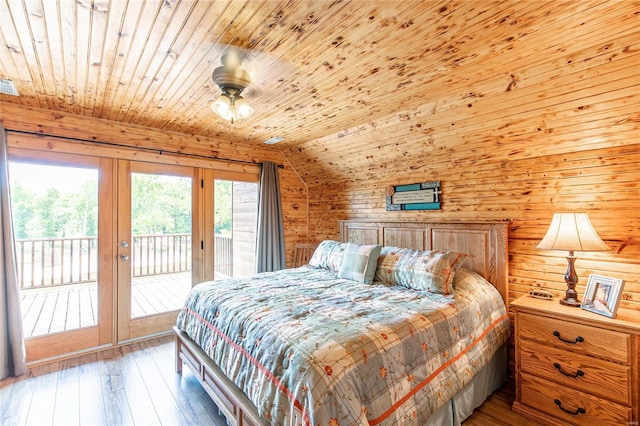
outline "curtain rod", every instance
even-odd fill
[[[39,137],[51,137],[71,140],[93,144],[103,145],[107,146],[139,150],[158,153],[159,155],[168,154],[189,157],[229,162],[234,163],[252,165],[260,165],[260,163],[250,161],[240,160],[214,156],[209,156],[197,154],[189,154],[176,151],[145,147],[134,147],[127,145],[113,142],[109,142],[94,140],[90,140],[73,137],[49,135],[41,133],[16,130],[5,129],[6,133],[10,131],[16,133],[38,136]],[[276,164],[278,168],[283,169],[286,167],[282,164]]]

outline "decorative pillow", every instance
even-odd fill
[[[377,263],[381,248],[381,245],[363,245],[351,243],[347,243],[343,258],[342,264],[338,274],[340,278],[350,279],[359,282],[368,284],[372,283],[376,269]]]
[[[433,251],[422,251],[393,247],[384,247],[379,258],[374,280],[396,285],[400,285],[417,290],[441,294],[454,294],[453,279],[455,273],[462,265],[468,256],[464,253]]]
[[[335,272],[339,272],[342,262],[343,256],[347,243],[343,243],[331,240],[325,240],[319,244],[308,263],[312,267],[331,270]]]

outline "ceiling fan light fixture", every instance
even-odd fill
[[[246,101],[242,97],[237,95],[234,93],[228,93],[225,91],[222,95],[211,104],[211,110],[222,118],[232,123],[249,117],[254,111]]]
[[[211,104],[211,109],[222,118],[232,123],[249,117],[254,111],[244,99],[240,96],[242,92],[251,82],[249,75],[244,69],[240,68],[242,58],[235,49],[231,49],[222,56],[222,66],[216,68],[212,74],[212,78],[223,94],[218,99]]]
[[[232,111],[231,100],[227,95],[223,94],[211,104],[211,108],[213,112],[217,114],[221,117],[226,120],[232,120]]]
[[[240,96],[236,98],[234,103],[237,115],[237,119],[241,120],[246,118],[250,116],[254,111],[252,107]]]

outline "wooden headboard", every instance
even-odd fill
[[[363,244],[377,244],[423,250],[457,251],[469,255],[464,265],[480,274],[497,288],[508,306],[508,265],[507,242],[508,222],[445,222],[441,223],[419,222],[398,222],[367,220],[340,220],[341,241]]]

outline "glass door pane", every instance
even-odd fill
[[[117,341],[121,342],[170,330],[174,326],[178,312],[182,307],[192,285],[192,260],[193,184],[194,168],[187,167],[118,160],[118,205],[117,210],[118,272]]]
[[[188,177],[140,173],[131,173],[132,204],[131,209],[132,246],[130,259],[132,268],[131,291],[131,319],[177,310],[181,308],[191,287],[191,265],[192,197],[191,193],[192,179]]]
[[[13,222],[14,226],[24,337],[29,338],[98,325],[97,281],[98,203],[98,169],[24,163],[11,161],[9,164]]]
[[[232,277],[239,277],[251,275],[255,270],[255,256],[257,221],[257,183],[219,179],[214,180],[214,268],[214,280]]]

